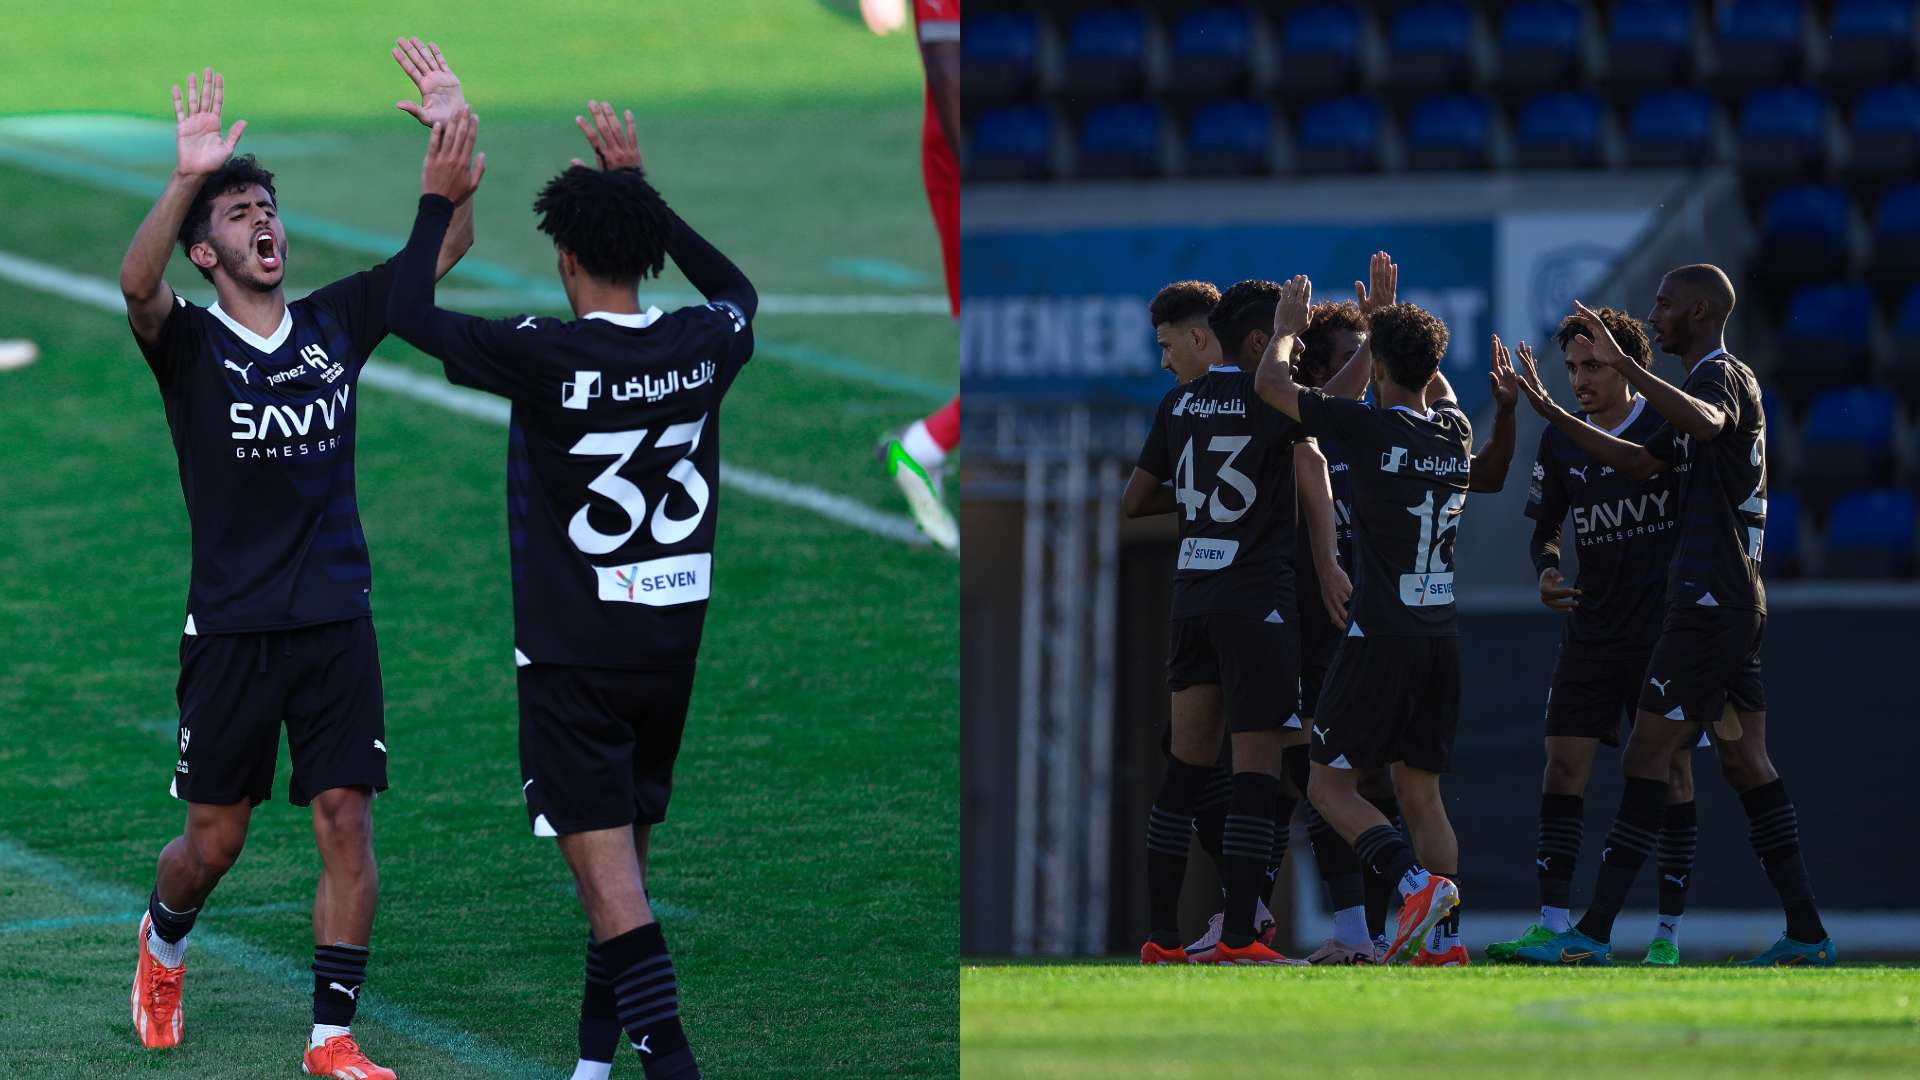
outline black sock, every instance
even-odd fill
[[[1146,837],[1151,941],[1167,949],[1181,946],[1178,924],[1178,900],[1184,881],[1193,827],[1192,809],[1214,766],[1191,765],[1169,757],[1161,788],[1149,812]]]
[[[1232,792],[1232,771],[1225,765],[1216,765],[1212,769],[1205,785],[1194,804],[1193,815],[1194,819],[1193,832],[1201,848],[1219,869],[1222,858],[1222,834]]]
[[[1397,883],[1359,859],[1356,851],[1356,859],[1361,865],[1365,915],[1370,936],[1376,938],[1385,935],[1386,919],[1393,899],[1397,892]],[[1390,797],[1370,798],[1371,802],[1398,831],[1399,808],[1396,799]]]
[[[1408,871],[1418,869],[1414,850],[1398,830],[1389,825],[1380,825],[1368,829],[1356,838],[1353,847],[1357,858],[1380,874],[1388,882],[1389,888],[1397,892],[1399,884]]]
[[[614,988],[620,1022],[640,1056],[648,1080],[698,1080],[700,1074],[679,1018],[679,1000],[672,962],[659,923],[651,923],[602,942],[600,951]]]
[[[357,1006],[357,996],[365,982],[369,951],[366,946],[337,943],[330,946],[316,946],[312,968],[314,978],[313,1021],[316,1025],[347,1027],[351,1025]]]
[[[1359,862],[1351,847],[1315,809],[1308,806],[1307,833],[1319,873],[1325,885],[1332,910],[1337,911],[1364,904],[1364,890]]]
[[[1807,944],[1818,944],[1826,939],[1827,934],[1817,912],[1809,876],[1800,850],[1797,826],[1797,814],[1780,778],[1740,794],[1749,819],[1749,839],[1781,901],[1786,917],[1786,935],[1795,941]]]
[[[193,926],[200,909],[196,907],[184,912],[175,912],[169,909],[159,900],[156,889],[150,894],[149,909],[152,930],[162,940],[170,944],[178,942],[188,934]]]
[[[1593,902],[1576,926],[1579,931],[1602,943],[1610,942],[1611,929],[1644,862],[1654,851],[1663,816],[1668,785],[1666,781],[1629,777],[1625,781],[1619,812],[1607,836]]]
[[[1232,802],[1224,825],[1222,875],[1227,894],[1222,941],[1231,947],[1243,947],[1253,940],[1256,900],[1265,885],[1265,869],[1273,850],[1275,825],[1273,815],[1280,787],[1279,779],[1263,772],[1250,771],[1234,773]]]
[[[1265,878],[1260,895],[1271,911],[1273,898],[1283,867],[1290,843],[1290,823],[1299,802],[1298,797],[1280,784],[1274,806],[1274,823],[1273,842],[1265,870]]]
[[[1541,907],[1570,908],[1571,882],[1583,839],[1584,798],[1578,795],[1542,793],[1536,860]]]
[[[586,950],[586,975],[578,1031],[579,1059],[610,1064],[615,1058],[621,1029],[613,987],[600,946],[589,938]]]
[[[1657,865],[1660,872],[1658,912],[1664,916],[1684,915],[1697,846],[1697,811],[1695,801],[1667,804],[1657,847]]]

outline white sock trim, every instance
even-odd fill
[[[1333,914],[1334,937],[1341,942],[1352,945],[1361,945],[1371,942],[1371,936],[1367,933],[1364,905],[1336,910]]]
[[[924,469],[931,473],[940,467],[947,455],[932,437],[923,418],[914,422],[901,436],[902,448]]]
[[[1546,930],[1556,933],[1563,933],[1571,928],[1570,908],[1543,906],[1540,908],[1541,924]]]
[[[164,941],[150,925],[147,940],[147,948],[156,961],[169,968],[177,968],[182,965],[185,951],[190,935],[182,937],[178,942],[170,943]]]
[[[578,1059],[576,1068],[569,1080],[610,1080],[612,1063],[595,1062],[584,1059]]]
[[[1655,940],[1664,940],[1677,945],[1678,932],[1683,915],[1675,915],[1657,914]]]
[[[310,1049],[322,1046],[328,1038],[350,1034],[350,1027],[315,1024],[312,1029],[309,1046]]]

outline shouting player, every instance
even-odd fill
[[[1452,546],[1467,490],[1499,491],[1512,453],[1513,374],[1497,338],[1493,342],[1490,378],[1497,407],[1494,435],[1478,455],[1472,453],[1470,426],[1438,368],[1449,338],[1443,322],[1414,304],[1397,304],[1371,313],[1368,338],[1350,362],[1371,370],[1376,396],[1372,407],[1294,383],[1289,358],[1309,318],[1311,289],[1305,276],[1287,284],[1275,310],[1273,340],[1256,376],[1261,398],[1299,421],[1308,434],[1334,438],[1353,458],[1356,577],[1346,632],[1327,676],[1313,733],[1310,799],[1361,859],[1395,882],[1404,899],[1395,936],[1385,955],[1389,961],[1422,939],[1457,908],[1457,844],[1440,798],[1438,776],[1448,768],[1459,707],[1458,632],[1453,599]],[[1358,790],[1359,770],[1390,767],[1398,800],[1419,854]],[[1436,963],[1465,964],[1467,958],[1451,919],[1432,952]]]
[[[371,822],[372,794],[388,787],[382,689],[370,604],[371,569],[355,502],[354,453],[357,375],[386,332],[391,262],[350,276],[289,304],[283,291],[288,245],[271,174],[250,156],[232,157],[246,121],[222,135],[223,77],[209,69],[175,93],[177,167],[131,243],[120,273],[131,329],[159,385],[178,459],[192,533],[188,609],[180,650],[178,748],[172,793],[187,804],[185,829],[162,850],[148,912],[141,921],[131,1007],[137,1033],[146,1047],[170,1047],[181,1041],[185,946],[200,909],[243,848],[253,808],[270,796],[281,727],[286,726],[293,768],[288,799],[310,809],[322,865],[314,905],[314,1022],[302,1066],[312,1074],[393,1078],[360,1051],[349,1030],[366,974],[377,889]],[[393,52],[422,95],[407,111],[429,124],[464,108],[460,85],[436,47],[406,38]],[[193,305],[167,285],[163,274],[175,241],[219,297],[210,309]],[[471,209],[463,204],[428,271],[443,275],[472,244]]]
[[[396,334],[442,361],[450,380],[512,401],[508,474],[523,791],[534,835],[557,837],[590,926],[580,1033],[579,1080],[605,1080],[623,1028],[652,1080],[700,1076],[681,1024],[673,963],[645,891],[645,862],[651,828],[665,819],[712,582],[719,476],[719,406],[751,354],[756,292],[740,270],[674,214],[643,174],[630,111],[624,129],[606,103],[593,102],[591,125],[578,118],[602,168],[576,164],[547,183],[533,206],[555,247],[558,275],[576,317],[572,322],[529,315],[488,320],[435,308],[428,262],[458,205],[479,184],[485,156],[471,161],[475,126],[469,115],[436,127],[424,167],[418,218],[398,265],[388,312]],[[638,283],[659,273],[669,257],[709,302],[669,313],[639,304]]]
[[[1758,383],[1751,369],[1726,351],[1723,332],[1736,298],[1731,282],[1719,267],[1693,263],[1664,276],[1648,319],[1660,349],[1687,362],[1688,376],[1677,389],[1631,360],[1596,312],[1575,304],[1598,360],[1622,374],[1665,421],[1643,444],[1613,436],[1554,404],[1524,357],[1522,386],[1534,408],[1600,464],[1637,479],[1670,469],[1679,473],[1680,531],[1669,568],[1662,627],[1641,684],[1637,716],[1623,756],[1625,784],[1618,814],[1608,835],[1593,902],[1570,930],[1515,953],[1517,960],[1544,964],[1609,964],[1612,926],[1642,865],[1655,848],[1668,797],[1670,761],[1708,725],[1723,774],[1740,797],[1749,818],[1749,839],[1782,903],[1787,922],[1783,936],[1749,965],[1832,965],[1836,952],[1819,916],[1799,842],[1796,811],[1765,749],[1766,711],[1759,652],[1765,626],[1765,595],[1760,570],[1766,511],[1765,422]]]
[[[1217,363],[1168,392],[1158,409],[1122,502],[1129,517],[1177,512],[1181,543],[1173,582],[1168,679],[1172,694],[1171,744],[1163,783],[1150,812],[1147,833],[1151,935],[1141,950],[1142,963],[1296,964],[1264,943],[1256,918],[1275,847],[1284,708],[1297,679],[1298,647],[1288,615],[1293,611],[1294,448],[1300,441],[1298,424],[1263,405],[1255,395],[1252,374],[1231,360],[1245,340],[1234,310],[1252,305],[1265,283],[1243,282],[1224,294],[1207,318],[1230,362]],[[1226,895],[1220,936],[1192,955],[1180,943],[1177,908],[1197,806],[1228,734],[1232,774],[1218,853]],[[1197,305],[1176,309],[1171,299],[1152,313],[1163,348],[1200,314]]]
[[[961,111],[960,50],[961,35],[960,0],[915,0],[914,13],[925,74],[925,100],[921,145],[923,176],[941,247],[951,314],[959,317],[959,246],[960,196],[957,158]],[[942,408],[883,439],[878,449],[884,465],[903,493],[918,524],[928,537],[949,551],[959,552],[959,526],[944,500],[937,476],[960,438],[960,400],[958,394]],[[874,15],[868,13],[869,26],[875,26]]]
[[[1631,720],[1664,608],[1665,571],[1678,533],[1677,478],[1669,471],[1638,480],[1598,462],[1552,425],[1542,431],[1525,513],[1536,522],[1530,547],[1543,605],[1567,616],[1546,706],[1546,756],[1536,858],[1541,918],[1515,941],[1492,943],[1487,957],[1507,961],[1517,949],[1541,943],[1570,927],[1569,893],[1583,832],[1584,792],[1598,745],[1619,746],[1622,718]],[[1660,866],[1659,917],[1644,963],[1663,967],[1678,964],[1677,934],[1691,877],[1697,832],[1691,766],[1692,745],[1676,750],[1668,772],[1669,788],[1657,846]],[[1621,374],[1599,361],[1581,320],[1568,317],[1557,332],[1573,394],[1586,423],[1632,442],[1648,440],[1662,422]],[[1651,349],[1639,321],[1609,307],[1595,313],[1630,359],[1642,368],[1651,364]],[[1562,523],[1571,511],[1579,556],[1579,578],[1569,587],[1559,571]],[[1525,342],[1517,347],[1525,365],[1534,361]]]

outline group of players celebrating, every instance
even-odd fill
[[[1149,933],[1142,963],[1468,965],[1460,934],[1460,850],[1440,797],[1460,712],[1460,681],[1453,550],[1468,492],[1501,491],[1514,450],[1514,408],[1522,396],[1546,420],[1525,507],[1542,603],[1566,618],[1548,699],[1538,854],[1541,918],[1517,939],[1488,947],[1489,960],[1552,965],[1611,964],[1613,924],[1643,864],[1656,853],[1661,879],[1658,928],[1643,962],[1674,966],[1696,843],[1690,750],[1709,742],[1750,817],[1749,838],[1785,910],[1785,933],[1749,965],[1832,965],[1836,952],[1816,910],[1791,801],[1767,754],[1759,652],[1766,616],[1760,569],[1766,511],[1765,422],[1757,379],[1723,344],[1735,290],[1719,267],[1694,263],[1666,274],[1645,327],[1626,313],[1576,304],[1556,333],[1579,412],[1562,409],[1542,384],[1530,346],[1490,340],[1493,432],[1480,448],[1440,366],[1450,338],[1445,323],[1416,305],[1396,302],[1398,266],[1378,252],[1353,301],[1313,304],[1309,280],[1170,283],[1149,305],[1164,364],[1178,382],[1160,403],[1123,500],[1128,516],[1175,513],[1181,542],[1173,578],[1168,674],[1172,698],[1165,774],[1146,821]],[[1312,851],[1334,911],[1333,936],[1302,961],[1279,954],[1269,907],[1293,813],[1304,796]],[[1623,716],[1632,723],[1623,754],[1625,786],[1586,913],[1573,920],[1568,897],[1583,833],[1583,792],[1600,742],[1618,747]],[[1194,837],[1218,866],[1224,905],[1199,940],[1182,945],[1177,908]],[[1579,579],[1568,584],[1559,569],[1564,520],[1573,517]],[[1653,374],[1651,342],[1687,367],[1679,387]]]
[[[596,163],[575,162],[546,183],[533,204],[575,318],[480,319],[435,307],[434,285],[472,245],[472,201],[486,162],[474,153],[478,123],[439,47],[409,37],[392,52],[422,96],[400,106],[431,129],[415,223],[406,247],[389,260],[288,303],[283,292],[288,246],[271,174],[250,156],[233,157],[245,121],[222,133],[223,78],[210,69],[175,93],[177,169],[131,244],[120,274],[132,332],[161,389],[192,529],[192,563],[178,687],[180,719],[172,793],[186,803],[185,830],[162,850],[153,894],[139,926],[131,1018],[143,1045],[168,1048],[182,1041],[186,943],[204,904],[241,853],[253,808],[270,796],[281,726],[289,731],[292,803],[310,806],[322,867],[314,904],[313,1020],[302,1071],[353,1080],[394,1080],[395,1071],[370,1061],[349,1029],[366,982],[378,881],[372,838],[373,794],[388,787],[383,698],[371,613],[371,566],[354,495],[356,385],[371,352],[391,331],[442,362],[450,380],[512,401],[507,473],[522,790],[533,835],[557,838],[588,920],[575,1080],[606,1080],[623,1032],[652,1080],[700,1076],[682,1026],[674,964],[648,902],[644,870],[651,827],[664,820],[713,576],[721,401],[752,353],[756,292],[744,274],[673,212],[643,175],[631,112],[623,126],[604,102],[577,118]],[[637,288],[671,259],[707,302],[668,313],[639,303]],[[188,302],[163,279],[175,243],[219,296],[208,309]]]

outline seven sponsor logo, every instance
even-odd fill
[[[1238,541],[1229,539],[1216,539],[1193,537],[1182,540],[1177,570],[1211,571],[1221,569],[1232,564],[1237,553]]]

